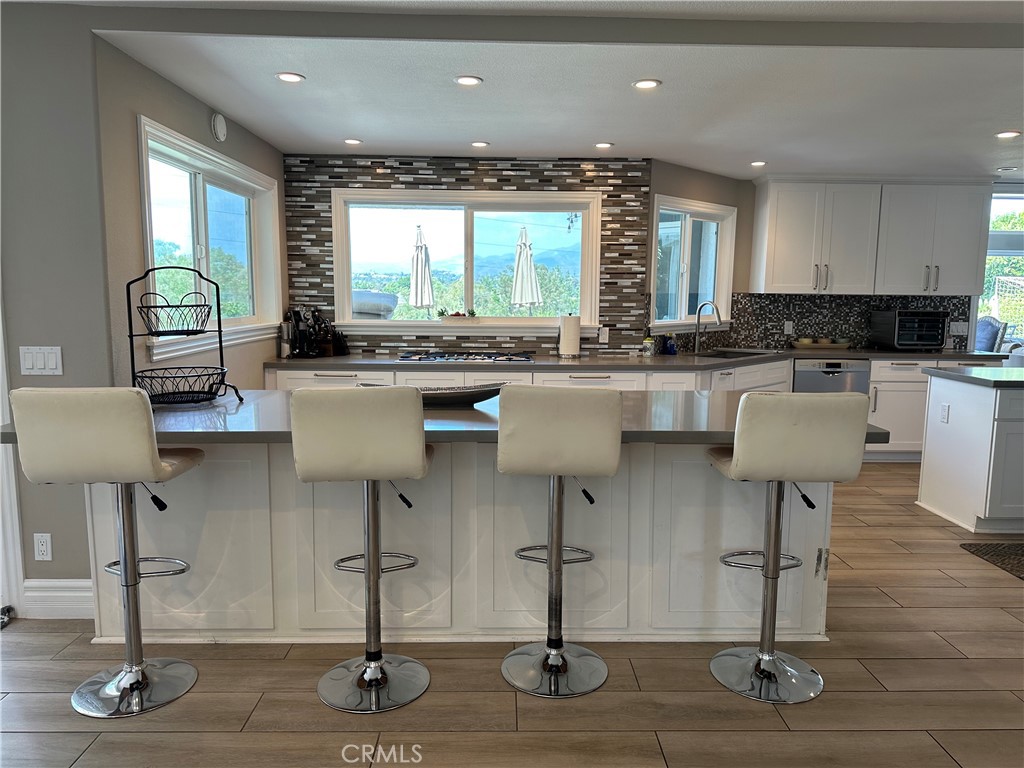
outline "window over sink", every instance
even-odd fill
[[[568,314],[580,315],[584,325],[596,325],[600,234],[600,192],[554,192],[336,189],[332,192],[337,322],[356,328],[372,327],[375,332],[423,331],[436,325],[440,314],[473,313],[473,323],[490,333],[498,326],[532,328],[555,325],[554,318]]]
[[[687,329],[695,322],[697,309],[702,302],[710,300],[718,306],[723,320],[729,320],[731,306],[732,272],[737,208],[662,195],[655,195],[655,222],[654,275],[651,306],[651,326],[658,332]]]

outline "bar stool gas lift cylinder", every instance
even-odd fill
[[[767,482],[766,520],[763,551],[740,551],[723,554],[719,561],[730,567],[761,569],[763,580],[759,647],[731,647],[716,654],[709,664],[713,676],[725,687],[748,698],[773,703],[797,703],[810,700],[822,692],[824,683],[820,674],[803,660],[775,649],[778,592],[780,571],[801,566],[801,559],[781,552],[785,482],[843,482],[856,479],[862,466],[868,411],[868,396],[857,393],[796,393],[750,392],[740,398],[733,446],[716,446],[706,451],[714,467],[730,480]],[[738,557],[761,556],[761,565],[747,564]],[[801,492],[804,502],[813,509],[813,503]]]
[[[563,642],[562,565],[593,560],[593,552],[563,545],[564,509],[564,476],[614,476],[619,466],[621,443],[622,397],[618,390],[594,388],[574,388],[510,384],[502,387],[499,402],[499,428],[496,469],[506,475],[549,475],[548,543],[516,549],[516,558],[545,563],[548,571],[547,640],[515,648],[503,661],[502,674],[510,685],[528,694],[552,698],[580,696],[598,689],[607,680],[608,668],[599,655],[582,646]],[[595,500],[580,483],[581,490],[591,505]],[[545,549],[545,558],[527,554]]]
[[[294,461],[297,475],[302,482],[362,481],[364,553],[341,558],[334,563],[335,569],[360,573],[364,575],[366,647],[364,656],[341,662],[321,677],[317,689],[320,699],[332,708],[351,713],[370,713],[391,710],[414,701],[429,687],[430,673],[421,662],[405,656],[383,653],[381,641],[381,608],[380,581],[382,574],[417,566],[418,558],[402,553],[381,551],[380,481],[386,480],[394,487],[394,480],[424,478],[429,468],[432,450],[425,442],[422,396],[418,389],[407,385],[368,388],[308,388],[295,390],[291,396],[291,424]],[[400,561],[394,565],[383,566],[384,557]],[[411,509],[412,503],[399,492],[402,502]],[[362,559],[362,567],[348,564]]]
[[[104,571],[120,577],[125,637],[125,663],[100,672],[81,684],[72,695],[72,707],[81,714],[101,719],[137,715],[172,702],[188,691],[197,679],[197,670],[188,662],[173,658],[144,658],[141,631],[139,592],[141,578],[182,574],[189,570],[189,564],[176,558],[139,557],[134,502],[134,485],[169,481],[201,463],[205,452],[194,448],[157,449],[150,399],[141,388],[24,388],[12,391],[10,397],[18,440],[18,450],[23,472],[32,483],[90,484],[103,482],[116,484],[119,560],[106,565]],[[140,563],[155,562],[175,566],[164,570],[141,572]],[[151,499],[161,512],[168,507],[154,495]]]

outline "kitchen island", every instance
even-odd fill
[[[1024,533],[1024,368],[1002,368],[924,369],[929,378],[925,431],[918,505],[972,532],[985,533]]]
[[[291,455],[287,392],[246,390],[243,404],[225,397],[204,408],[155,410],[158,441],[163,445],[190,445],[207,451],[205,463],[157,490],[171,508],[159,513],[138,494],[140,552],[185,558],[193,569],[180,577],[142,582],[143,629],[149,641],[360,641],[363,636],[363,585],[360,577],[334,570],[333,560],[362,549],[360,483],[302,484],[296,477]],[[620,471],[612,478],[580,478],[598,500],[590,507],[572,485],[566,491],[566,543],[595,551],[594,561],[565,568],[566,628],[577,640],[750,640],[757,636],[761,579],[755,572],[726,568],[717,561],[722,552],[761,546],[765,484],[729,482],[711,467],[703,452],[709,444],[730,444],[740,393],[729,392],[624,392],[623,447]],[[418,568],[389,574],[382,581],[385,640],[534,640],[545,626],[545,569],[514,558],[515,548],[545,541],[548,479],[506,476],[495,471],[498,402],[496,397],[468,409],[426,410],[426,439],[435,446],[432,467],[425,479],[398,484],[416,506],[407,510],[387,488],[382,491],[383,549],[408,552],[421,558]],[[785,551],[803,557],[805,567],[785,572],[780,589],[779,636],[791,639],[823,639],[831,500],[830,484],[802,485],[818,507],[812,512],[792,493],[786,505]],[[113,488],[96,484],[87,489],[90,545],[96,600],[96,633],[99,641],[122,642],[117,582],[103,572],[103,564],[116,559]],[[871,426],[867,442],[885,442],[888,433]],[[5,427],[4,442],[14,441],[14,433]]]

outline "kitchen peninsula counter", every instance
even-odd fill
[[[156,490],[170,507],[159,513],[139,494],[137,506],[141,553],[177,557],[193,564],[190,572],[173,578],[143,580],[141,591],[144,633],[148,641],[275,642],[359,642],[363,636],[363,580],[332,568],[333,561],[360,549],[362,540],[361,483],[300,483],[295,474],[289,435],[287,391],[245,391],[243,404],[227,396],[204,408],[158,408],[155,415],[160,444],[198,446],[206,452],[204,463]],[[730,443],[739,393],[725,392],[624,392],[624,441],[619,471],[611,478],[580,478],[598,502],[589,506],[573,483],[566,486],[566,543],[594,551],[595,560],[565,568],[565,624],[570,636],[581,641],[670,640],[753,641],[758,633],[760,578],[756,572],[722,567],[717,558],[725,551],[755,549],[762,542],[766,484],[727,481],[705,458],[706,445]],[[384,641],[522,641],[544,636],[546,581],[543,568],[514,558],[514,549],[546,540],[548,478],[503,475],[496,470],[497,399],[466,409],[426,410],[426,438],[435,448],[430,472],[423,479],[398,483],[415,507],[407,510],[386,485],[381,491],[383,548],[419,556],[418,568],[387,574],[382,583]],[[807,510],[796,493],[787,493],[783,550],[803,558],[804,567],[784,572],[780,589],[779,637],[790,640],[824,639],[832,485],[825,483],[800,484],[818,508]],[[98,484],[86,488],[97,642],[123,642],[117,582],[102,570],[116,555],[114,486]],[[870,429],[868,441],[886,441],[885,430]],[[5,427],[3,442],[15,442],[15,434]]]

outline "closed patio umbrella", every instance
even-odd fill
[[[416,239],[411,272],[409,305],[416,308],[429,308],[433,306],[434,300],[431,280],[429,252],[423,238],[421,227],[417,224],[416,231]]]
[[[522,226],[516,248],[511,299],[512,306],[521,306],[531,307],[541,305],[543,301],[536,273],[532,251],[532,247],[529,241],[526,228]]]

